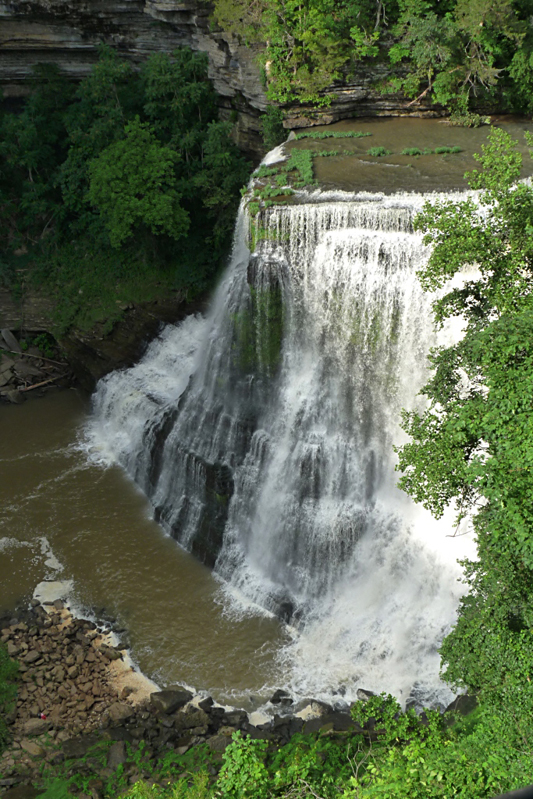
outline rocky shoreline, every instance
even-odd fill
[[[66,768],[66,776],[85,773],[82,788],[73,783],[68,791],[93,799],[101,799],[105,784],[119,768],[122,782],[126,787],[142,779],[163,784],[160,763],[170,753],[178,757],[203,744],[210,761],[210,769],[215,775],[222,761],[222,755],[237,730],[252,738],[266,740],[274,747],[283,746],[297,732],[340,737],[359,732],[371,737],[377,733],[370,727],[364,730],[354,723],[348,710],[338,711],[323,703],[309,699],[293,707],[291,698],[283,691],[277,691],[270,701],[281,710],[265,723],[253,725],[246,711],[218,706],[210,696],[195,696],[181,685],[160,689],[131,666],[125,649],[113,645],[109,631],[92,621],[75,617],[60,599],[43,603],[33,598],[30,607],[0,619],[0,639],[19,666],[17,703],[7,719],[12,741],[0,759],[0,794],[9,799],[31,799],[42,791],[43,777],[50,769]],[[90,758],[91,749],[100,746],[105,748],[105,758]]]

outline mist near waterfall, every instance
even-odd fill
[[[345,195],[336,200],[323,194],[303,202],[262,212],[252,222],[261,233],[253,254],[249,249],[250,220],[241,209],[231,262],[206,317],[188,317],[178,326],[167,326],[136,367],[111,374],[98,384],[87,434],[94,459],[123,466],[151,500],[156,518],[179,543],[213,568],[221,581],[228,614],[271,612],[287,622],[293,638],[277,655],[285,667],[286,686],[296,695],[329,699],[339,692],[350,702],[358,687],[391,692],[401,700],[446,704],[451,694],[439,679],[438,645],[452,623],[463,588],[457,559],[473,553],[470,536],[453,536],[453,515],[437,523],[396,488],[394,445],[405,440],[399,426],[400,410],[424,403],[418,392],[426,380],[428,349],[458,332],[450,329],[435,333],[431,313],[431,296],[423,293],[415,274],[429,256],[420,235],[413,232],[412,219],[427,195]]]

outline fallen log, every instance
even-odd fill
[[[57,375],[44,381],[38,383],[27,387],[18,389],[20,393],[26,392],[53,382],[59,379],[67,376],[67,373],[62,373],[64,374]]]

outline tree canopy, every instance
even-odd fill
[[[267,43],[261,57],[269,100],[282,104],[298,101],[320,104],[329,102],[332,88],[349,80],[358,64],[389,66],[391,74],[379,87],[382,92],[402,91],[412,98],[426,97],[447,107],[460,119],[468,119],[472,106],[497,102],[511,110],[529,111],[532,107],[533,57],[533,32],[529,21],[533,8],[532,0],[403,0],[283,0],[215,0],[214,20],[224,29],[245,41]]]
[[[187,49],[153,54],[136,72],[111,49],[102,46],[99,60],[89,75],[75,89],[54,66],[37,67],[32,92],[19,113],[5,113],[0,118],[0,212],[0,279],[15,285],[22,266],[27,280],[43,283],[58,299],[56,322],[60,332],[73,323],[88,325],[102,317],[111,323],[121,313],[118,305],[173,289],[196,293],[208,288],[228,252],[242,185],[246,182],[251,167],[231,140],[231,124],[219,121],[214,89],[207,78],[207,57]]]
[[[442,645],[444,676],[455,684],[473,689],[501,708],[533,708],[530,674],[533,661],[533,608],[530,601],[533,584],[533,417],[531,412],[533,397],[533,189],[529,182],[518,182],[522,160],[507,132],[494,128],[479,160],[483,169],[469,174],[470,186],[480,194],[458,202],[445,201],[427,205],[414,223],[433,247],[429,262],[420,275],[424,288],[444,291],[433,305],[438,323],[459,314],[464,318],[464,335],[456,345],[434,350],[430,358],[434,374],[423,390],[429,402],[426,411],[404,413],[404,427],[413,440],[399,449],[400,486],[439,517],[450,502],[455,502],[459,518],[471,514],[477,535],[478,560],[464,562],[469,592],[461,604],[458,623]],[[448,279],[463,272],[463,285],[449,289]]]

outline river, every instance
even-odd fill
[[[289,637],[277,620],[266,614],[240,615],[225,609],[221,587],[209,570],[181,548],[151,519],[148,501],[118,467],[104,469],[88,462],[80,438],[89,405],[86,399],[75,390],[66,390],[17,406],[0,407],[1,470],[0,491],[0,608],[12,608],[30,598],[36,585],[43,579],[72,580],[73,588],[70,598],[85,614],[104,610],[128,631],[133,656],[140,668],[157,682],[166,685],[177,682],[208,691],[222,701],[253,707],[281,682],[280,666],[276,662],[276,653]]]
[[[360,194],[321,195],[308,195],[300,208],[276,209],[263,221],[265,237],[249,272],[247,248],[230,270],[206,324],[190,321],[187,336],[201,340],[195,376],[176,411],[191,372],[176,365],[182,333],[170,331],[137,370],[111,378],[100,391],[98,446],[107,458],[88,457],[87,432],[89,401],[75,390],[50,393],[40,400],[0,408],[0,608],[12,608],[30,598],[37,583],[45,579],[70,581],[69,600],[87,615],[109,615],[127,630],[134,662],[161,686],[179,682],[250,710],[262,705],[277,686],[326,697],[345,686],[387,690],[405,699],[419,678],[426,683],[419,696],[445,703],[448,691],[439,683],[437,646],[451,624],[461,591],[456,560],[466,554],[460,539],[448,538],[449,521],[438,527],[396,491],[392,443],[398,441],[399,408],[408,406],[424,380],[425,356],[433,335],[428,299],[422,297],[413,271],[424,255],[420,239],[412,236],[411,219],[425,198],[407,194],[416,188],[453,190],[465,185],[460,175],[476,165],[471,153],[479,151],[488,130],[464,131],[428,119],[339,123],[336,130],[361,129],[373,138],[319,141],[316,148],[344,147],[344,155],[314,159],[321,188],[347,191],[355,186]],[[115,462],[120,462],[144,485],[152,484],[154,502],[169,528],[193,541],[204,517],[200,500],[195,518],[188,503],[195,490],[202,497],[206,486],[192,484],[217,468],[228,452],[235,488],[218,565],[225,583],[183,549],[153,521],[150,502]],[[266,301],[283,293],[284,346],[273,329],[257,341],[259,374],[251,379],[244,361],[250,357],[245,325],[260,311],[275,316],[256,302],[262,291]],[[393,156],[386,160],[366,156],[369,142],[399,152],[406,146],[459,145],[463,152],[447,156]],[[281,607],[286,598],[308,618],[302,634],[259,607]],[[162,486],[152,480],[145,441],[161,452]],[[174,442],[169,445],[166,418],[179,420]],[[516,120],[508,128],[515,137],[530,125]],[[183,526],[176,498],[193,520]],[[170,378],[181,369],[186,379],[180,388]],[[211,487],[211,496],[223,506],[227,499]],[[382,198],[403,189],[398,199]],[[259,280],[251,296],[249,282]]]

